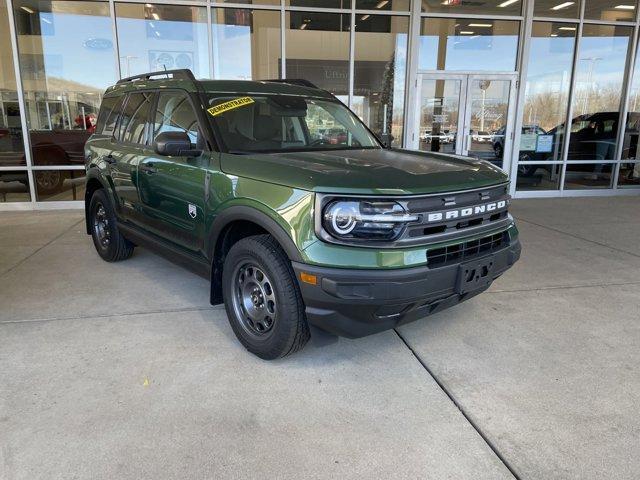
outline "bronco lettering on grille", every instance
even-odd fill
[[[507,200],[500,200],[502,201],[488,203],[486,204],[469,207],[438,212],[429,213],[427,216],[427,223],[436,222],[468,217],[496,211],[506,208],[507,204]]]

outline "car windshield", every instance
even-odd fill
[[[290,151],[306,151],[380,148],[380,144],[355,115],[340,102],[329,100],[286,95],[242,94],[233,96],[216,94],[209,97],[208,114],[216,132],[222,140],[230,153],[251,153],[255,152],[268,153]]]

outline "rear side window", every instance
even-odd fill
[[[198,145],[201,139],[201,135],[196,115],[186,94],[178,92],[161,92],[158,99],[157,110],[155,114],[154,131],[154,138],[159,134],[165,132],[185,132],[189,137],[193,145]]]
[[[149,92],[130,93],[123,110],[118,127],[118,131],[116,138],[123,142],[139,144],[144,144],[145,140],[145,129],[148,122],[151,106],[151,102],[153,94]]]
[[[104,98],[101,105],[96,126],[96,132],[106,135],[112,135],[114,131],[124,98],[123,96]]]

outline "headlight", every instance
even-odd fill
[[[376,240],[395,240],[400,234],[407,223],[417,221],[420,217],[408,214],[399,203],[387,201],[370,201],[366,200],[356,201],[339,200],[330,202],[323,210],[322,219],[324,229],[335,238],[343,240],[351,239]]]

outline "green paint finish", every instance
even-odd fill
[[[315,236],[313,225],[313,215],[314,193],[285,186],[227,174],[218,171],[212,173],[210,201],[208,205],[209,219],[208,223],[212,225],[216,217],[227,209],[234,206],[249,207],[263,214],[277,223],[289,236],[299,250],[303,250],[317,240]],[[220,154],[224,156],[236,157],[225,154]]]
[[[428,250],[439,248],[460,243],[462,239],[457,239],[448,242],[444,242],[427,246],[421,246],[399,249],[365,248],[331,244],[320,241],[314,243],[304,250],[303,255],[304,262],[320,266],[331,266],[339,268],[376,269],[392,269],[413,267],[427,265],[427,254]],[[514,223],[507,230],[512,241],[519,235]],[[464,238],[465,242],[500,232],[500,230],[490,232],[485,232],[481,235]]]
[[[463,157],[402,150],[374,149],[332,151],[223,156],[222,169],[228,173],[317,192],[347,194],[404,195],[449,192],[481,187],[507,181],[506,175],[495,166]]]
[[[149,139],[142,145],[123,144],[106,135],[93,135],[86,145],[88,180],[97,178],[109,189],[116,206],[120,220],[142,230],[192,257],[211,264],[214,249],[213,240],[222,229],[225,212],[239,211],[236,207],[258,214],[256,222],[276,236],[289,255],[310,264],[346,268],[381,269],[404,268],[426,264],[427,249],[440,247],[446,244],[397,248],[367,248],[332,244],[318,239],[314,222],[315,193],[331,193],[339,195],[365,195],[394,196],[454,192],[500,184],[508,179],[503,172],[490,164],[467,158],[439,154],[377,148],[354,150],[317,151],[235,155],[215,151],[216,139],[206,122],[206,106],[202,93],[228,93],[238,96],[269,93],[321,98],[334,98],[327,92],[311,88],[266,82],[159,80],[131,82],[109,88],[105,97],[141,90],[182,90],[188,92],[201,122],[205,122],[205,136],[212,147],[198,156],[161,156],[155,152]],[[518,235],[514,224],[507,228],[513,239]],[[449,243],[461,243],[461,238]]]

